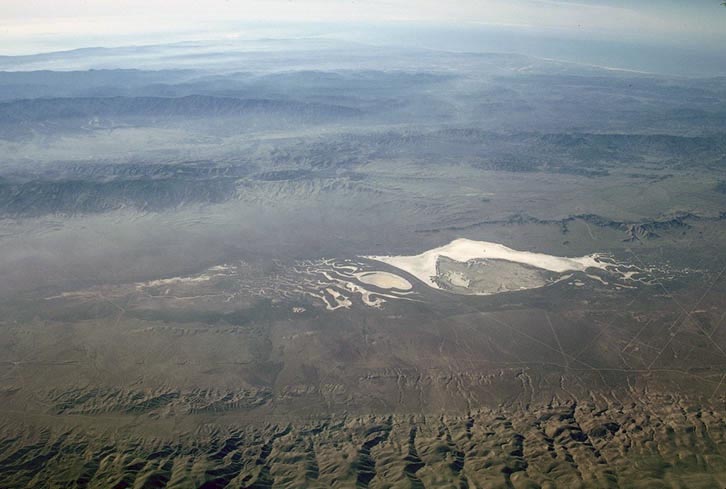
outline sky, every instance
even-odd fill
[[[329,23],[446,23],[465,26],[490,26],[526,31],[547,32],[590,39],[632,39],[656,43],[669,42],[723,46],[726,42],[726,8],[719,6],[720,0],[634,0],[626,1],[602,0],[248,0],[0,0],[0,54],[19,54],[79,47],[208,38],[239,35],[234,24]]]

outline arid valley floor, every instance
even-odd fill
[[[239,50],[204,43],[96,50],[0,58],[0,410],[0,487],[228,488],[717,488],[726,486],[726,89],[724,79],[671,77],[615,71],[512,55],[392,51],[372,47],[299,40],[252,43]]]

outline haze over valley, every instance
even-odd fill
[[[460,49],[315,36],[279,36],[149,43],[0,56],[0,487],[509,488],[726,487],[726,170],[726,85],[722,65],[694,75],[621,66],[501,50]]]

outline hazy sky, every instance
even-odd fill
[[[144,41],[151,36],[169,36],[169,41],[189,36],[234,35],[233,21],[246,22],[270,21],[275,22],[357,22],[406,21],[447,22],[504,26],[517,29],[554,30],[589,38],[636,38],[657,41],[724,43],[726,39],[726,8],[719,6],[720,0],[633,0],[627,1],[599,0],[261,0],[0,0],[0,54],[30,52],[56,47],[63,49],[89,43],[95,45],[119,44],[111,38]]]

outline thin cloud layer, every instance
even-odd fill
[[[171,2],[160,0],[97,0],[93,2],[70,0],[59,2],[52,0],[5,0],[0,7],[0,43],[5,54],[40,51],[43,46],[56,43],[63,49],[68,43],[81,45],[81,39],[93,38],[95,43],[110,44],[112,37],[159,36],[165,40],[178,40],[201,35],[225,35],[230,22],[418,22],[461,23],[531,29],[557,30],[583,37],[612,39],[633,38],[657,41],[671,40],[719,42],[725,39],[726,8],[721,12],[717,1],[703,0],[692,2],[685,6],[669,2],[637,2],[538,0],[453,0],[446,2],[435,0],[236,0],[209,0],[205,2],[186,0]]]

